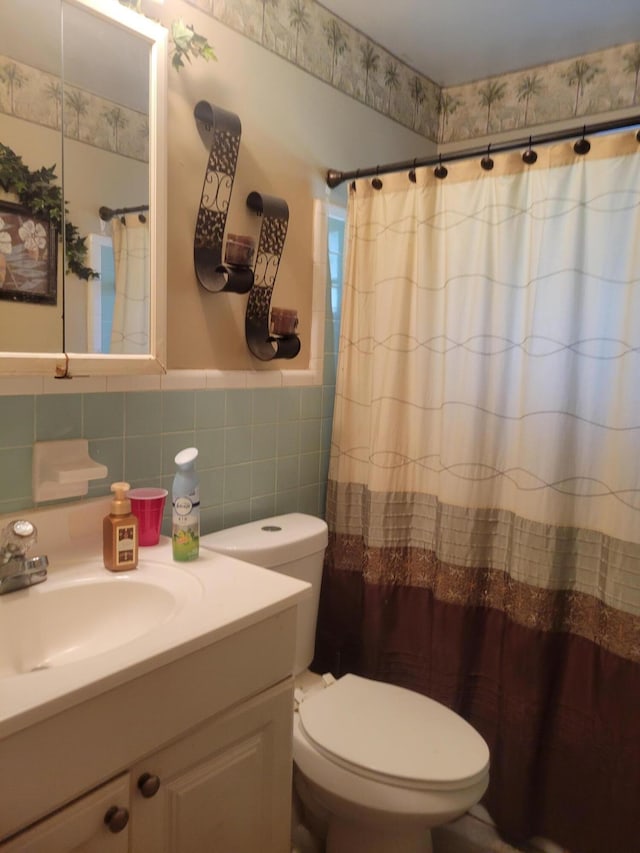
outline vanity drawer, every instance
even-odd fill
[[[129,846],[129,776],[124,775],[102,786],[0,845],[0,853],[67,853],[72,850],[90,851],[94,853],[127,853]],[[111,814],[111,830],[105,820]]]

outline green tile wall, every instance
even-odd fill
[[[7,396],[0,397],[0,513],[9,513],[31,507],[31,465],[33,441],[88,438],[90,455],[110,468],[107,480],[90,482],[89,497],[108,494],[110,482],[125,479],[134,486],[159,485],[171,490],[175,452],[192,444],[199,448],[198,470],[200,478],[202,531],[207,532],[273,514],[299,511],[323,516],[335,387],[336,329],[328,298],[323,385],[310,387],[168,391]],[[170,509],[168,504],[163,531],[168,532]]]
[[[108,480],[90,482],[89,496],[108,494],[109,482],[124,478],[133,485],[161,485],[170,490],[173,477],[175,452],[193,444],[200,449],[198,464],[201,484],[202,528],[205,532],[271,514],[296,510],[318,515],[324,514],[326,478],[319,462],[328,451],[329,418],[323,415],[334,392],[332,383],[319,387],[78,394],[0,397],[3,415],[0,419],[0,513],[12,512],[31,506],[31,461],[33,441],[87,437],[91,456],[109,467]]]

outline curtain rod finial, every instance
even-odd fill
[[[332,189],[338,186],[342,182],[343,178],[343,172],[332,169],[328,169],[326,177],[326,182],[328,186]]]

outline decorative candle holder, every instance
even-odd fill
[[[281,336],[285,337],[295,335],[298,324],[298,313],[296,309],[279,308],[275,306],[271,308],[271,333],[276,336]]]
[[[252,266],[255,247],[255,240],[250,236],[246,236],[233,234],[229,234],[227,238],[225,250],[225,263],[234,266],[248,267]]]

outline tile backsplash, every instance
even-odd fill
[[[89,496],[107,494],[112,481],[125,479],[134,486],[161,485],[170,490],[175,468],[173,458],[179,449],[193,445],[199,448],[198,468],[200,481],[203,532],[276,513],[299,511],[323,515],[334,392],[333,384],[315,386],[247,389],[215,389],[13,396],[1,398],[0,439],[0,513],[8,513],[31,507],[31,465],[33,441],[87,438],[91,457],[109,467],[108,478],[90,483]],[[166,531],[170,510],[167,506]]]
[[[87,438],[91,457],[109,468],[108,478],[90,482],[88,497],[108,494],[111,482],[124,479],[133,486],[160,485],[170,490],[175,470],[174,457],[179,449],[197,445],[201,503],[201,526],[204,533],[274,514],[297,511],[323,516],[324,512],[335,389],[338,318],[330,303],[330,290],[326,290],[327,310],[323,314],[323,356],[316,384],[291,384],[253,388],[192,388],[176,390],[138,390],[73,393],[37,393],[0,395],[0,515],[33,508],[31,478],[33,442],[42,441]],[[170,532],[170,501],[166,504],[163,532]]]
[[[324,516],[334,399],[340,313],[338,295],[326,258],[327,234],[323,234],[314,267],[314,298],[311,369],[256,372],[251,378],[244,372],[171,371],[163,377],[117,377],[100,380],[77,379],[59,386],[53,379],[11,377],[0,380],[0,515],[32,509],[32,458],[34,441],[88,438],[90,456],[110,469],[107,478],[90,482],[88,498],[108,494],[111,482],[125,480],[133,486],[160,485],[170,490],[175,470],[174,456],[182,447],[198,446],[202,532],[208,532],[270,515],[298,511]],[[170,532],[170,500],[166,505],[163,532]]]
[[[33,442],[87,438],[91,457],[109,468],[108,478],[89,482],[89,497],[108,494],[111,481],[126,480],[133,486],[160,485],[170,490],[175,470],[174,457],[179,449],[197,445],[201,503],[201,526],[204,533],[274,514],[297,511],[323,516],[324,512],[334,400],[339,316],[331,307],[329,287],[321,322],[322,358],[313,384],[297,384],[300,378],[312,375],[310,371],[290,371],[285,384],[253,388],[203,387],[172,389],[107,391],[76,393],[65,384],[63,393],[0,394],[0,515],[33,508],[31,479]],[[178,370],[168,381],[188,386],[190,376],[180,377]],[[166,534],[170,529],[170,504],[168,500],[162,529]]]

